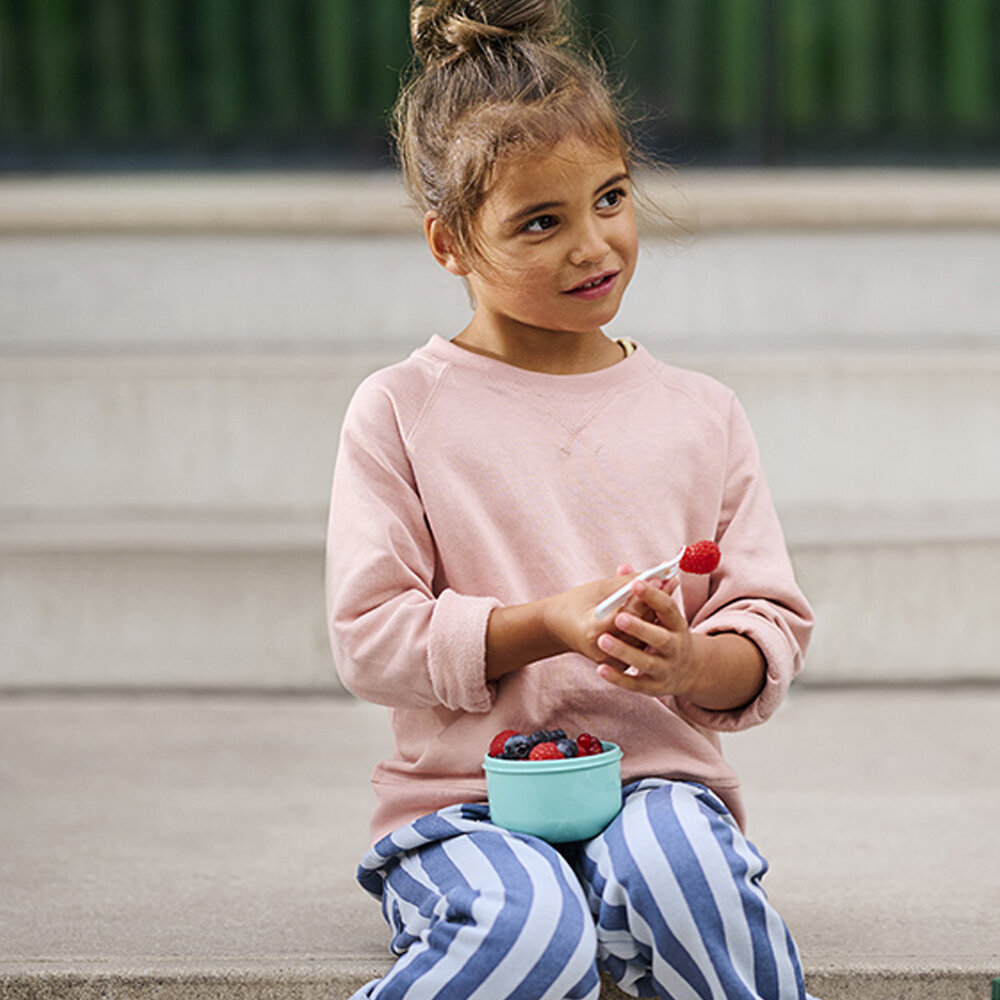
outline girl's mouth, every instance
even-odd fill
[[[584,299],[592,299],[601,297],[609,293],[613,289],[620,271],[611,271],[592,277],[564,293],[574,297]]]

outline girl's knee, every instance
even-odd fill
[[[429,944],[455,961],[455,976],[449,989],[456,998],[488,986],[492,995],[517,1000],[562,1000],[566,997],[596,998],[599,989],[596,962],[596,932],[582,889],[564,860],[549,845],[505,837],[488,845],[490,874],[484,872],[461,891],[450,891],[440,904],[439,920],[431,930]]]
[[[483,958],[482,968],[494,975],[492,995],[510,1000],[563,1000],[567,998],[597,998],[599,991],[599,976],[596,963],[597,947],[596,928],[585,901],[579,893],[560,893],[492,902],[497,919],[488,927],[479,924],[482,936],[477,949]]]
[[[629,993],[645,987],[662,995],[675,995],[674,984],[702,995],[711,983],[719,983],[727,995],[782,998],[801,997],[801,974],[793,941],[757,883],[766,866],[715,795],[697,785],[670,783],[642,789],[630,796],[619,818],[588,847],[584,872],[598,916],[601,960]]]
[[[598,894],[607,896],[609,881],[619,886],[626,896],[635,899],[662,891],[664,886],[671,885],[683,895],[700,892],[707,878],[714,882],[720,878],[757,881],[766,869],[766,863],[744,839],[730,813],[713,793],[699,785],[679,782],[667,782],[640,790],[629,796],[619,816],[602,835],[589,845],[587,852],[590,869],[587,881],[599,884]]]

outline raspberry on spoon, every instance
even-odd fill
[[[679,564],[681,571],[692,574],[708,574],[713,572],[721,562],[721,552],[718,545],[714,541],[708,540],[701,540],[690,545],[685,548]]]

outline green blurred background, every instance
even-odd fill
[[[0,0],[0,169],[8,171],[151,168],[387,167],[392,161],[383,123],[408,57],[407,0]],[[575,0],[576,17],[622,82],[648,150],[682,165],[793,165],[840,164],[985,166],[997,164],[1000,148],[1000,0]]]

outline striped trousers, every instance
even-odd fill
[[[379,899],[392,932],[391,950],[399,957],[388,975],[363,987],[352,1000],[597,1000],[603,970],[628,994],[665,1000],[806,1000],[795,942],[759,885],[768,865],[742,834],[722,802],[710,790],[693,783],[648,779],[624,788],[622,813],[594,840],[555,847],[535,837],[508,832],[490,823],[486,804],[456,805],[424,817],[382,839],[367,853],[357,873],[362,887]]]

